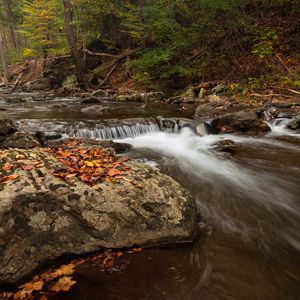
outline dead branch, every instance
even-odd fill
[[[252,93],[248,95],[250,96],[264,98],[280,97],[289,98],[290,98],[290,96],[282,94],[264,94]]]
[[[100,87],[103,86],[104,83],[108,80],[110,76],[114,71],[118,65],[118,62],[116,62],[111,69],[107,74],[106,76],[100,84]]]
[[[291,72],[289,68],[288,68],[284,62],[280,57],[278,53],[275,53],[275,56],[280,65],[285,69],[288,74],[291,74]]]
[[[139,48],[131,49],[127,49],[122,53],[118,55],[117,55],[106,53],[93,52],[87,49],[83,49],[83,51],[90,55],[94,56],[105,57],[109,57],[118,60],[120,60],[127,57],[132,55],[142,50],[145,47],[137,47]]]

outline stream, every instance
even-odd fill
[[[192,194],[195,199],[201,215],[199,236],[194,244],[160,249],[146,249],[141,253],[123,256],[111,271],[103,272],[96,263],[82,264],[73,278],[79,282],[68,293],[56,295],[49,299],[64,300],[102,299],[119,300],[145,299],[158,300],[166,299],[203,300],[225,299],[234,300],[258,299],[263,300],[297,300],[300,296],[300,135],[287,130],[284,123],[270,125],[272,129],[271,133],[258,137],[252,137],[232,135],[196,135],[188,125],[193,113],[192,106],[181,112],[178,105],[155,104],[141,110],[141,103],[107,103],[115,109],[102,116],[88,116],[81,111],[82,105],[75,99],[69,99],[61,106],[62,99],[43,99],[37,102],[30,99],[20,104],[8,104],[1,100],[0,118],[6,117],[17,121],[20,128],[31,131],[40,130],[51,133],[59,133],[66,137],[71,136],[93,138],[108,138],[131,144],[134,148],[126,155],[144,162],[176,179]],[[218,151],[215,144],[225,140],[234,141],[234,155]],[[167,119],[168,126],[154,122],[159,115]],[[133,125],[121,119],[144,118]],[[290,142],[284,141],[283,136]]]

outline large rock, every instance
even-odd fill
[[[36,137],[29,133],[18,132],[14,132],[16,133],[4,137],[2,140],[0,138],[0,149],[15,148],[25,149],[32,148],[40,146],[40,143]]]
[[[241,133],[256,134],[264,132],[270,131],[269,126],[262,120],[258,116],[255,110],[246,110],[233,113],[229,113],[222,116],[217,117],[212,120],[210,124],[213,131],[217,133]]]
[[[195,203],[187,192],[174,180],[143,164],[133,161],[125,162],[131,170],[125,175],[127,180],[120,179],[115,182],[104,182],[96,184],[92,187],[74,178],[72,183],[68,183],[52,175],[51,171],[64,167],[52,155],[39,148],[31,150],[0,151],[0,166],[7,162],[16,165],[16,155],[23,158],[22,164],[30,164],[32,159],[43,162],[45,166],[26,171],[18,168],[15,172],[20,175],[17,179],[0,184],[0,285],[15,284],[48,262],[67,255],[78,255],[98,250],[104,248],[119,248],[137,245],[145,246],[192,241],[196,231],[196,214]]]

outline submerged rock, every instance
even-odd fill
[[[132,160],[125,162],[130,170],[124,179],[119,179],[114,182],[102,182],[90,187],[75,177],[71,183],[53,176],[51,170],[60,169],[64,166],[50,154],[39,148],[29,150],[1,151],[0,165],[7,163],[16,164],[15,154],[24,157],[23,164],[30,163],[30,159],[43,162],[41,167],[28,170],[18,169],[14,171],[19,175],[17,179],[0,184],[0,285],[15,284],[38,269],[51,261],[66,255],[78,255],[99,250],[105,248],[119,248],[137,245],[144,246],[186,242],[193,241],[196,230],[196,213],[195,202],[185,190],[173,179],[145,165]]]
[[[81,109],[81,112],[85,114],[94,115],[99,115],[99,116],[103,114],[111,111],[112,109],[112,108],[108,106],[97,105],[93,105]]]

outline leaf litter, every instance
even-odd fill
[[[139,246],[134,248],[130,248],[125,251],[120,251],[106,250],[105,252],[97,253],[89,255],[84,258],[78,258],[71,261],[70,263],[62,265],[57,268],[53,268],[41,274],[34,276],[31,281],[25,283],[19,286],[16,291],[4,291],[0,292],[0,299],[19,300],[46,300],[53,295],[60,292],[67,292],[78,282],[72,278],[76,270],[76,267],[85,263],[92,263],[99,267],[99,271],[108,271],[112,269],[117,260],[126,253],[130,254],[143,251]]]

